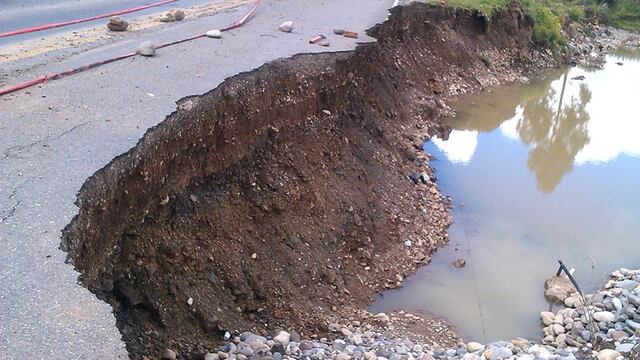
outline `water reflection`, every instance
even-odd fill
[[[537,314],[548,306],[542,294],[542,284],[555,270],[558,257],[577,269],[576,278],[586,292],[601,286],[607,273],[618,267],[640,268],[640,171],[640,124],[637,108],[640,97],[640,62],[632,58],[612,57],[603,70],[588,73],[579,68],[558,72],[531,85],[516,85],[455,104],[458,116],[452,123],[454,130],[447,141],[434,140],[424,146],[440,160],[434,162],[442,190],[454,199],[454,223],[449,232],[451,243],[436,253],[430,265],[407,279],[403,288],[385,293],[372,307],[372,311],[406,310],[433,312],[450,320],[467,340],[491,341],[519,336],[533,338],[540,335]],[[451,263],[460,256],[468,262],[464,269],[455,269]],[[582,81],[572,79],[580,75],[586,76]]]
[[[468,99],[457,105],[458,117],[451,122],[453,130],[448,141],[435,139],[434,143],[445,153],[450,161],[467,164],[473,158],[479,133],[492,131],[498,128],[507,136],[528,145],[530,149],[527,164],[537,180],[538,188],[544,192],[552,192],[574,165],[589,162],[608,162],[621,154],[640,155],[640,142],[630,135],[640,132],[640,121],[629,121],[636,113],[621,111],[626,105],[640,100],[636,84],[640,81],[640,69],[637,52],[623,52],[621,56],[612,57],[603,71],[589,73],[584,68],[575,68],[554,74],[531,85],[515,85],[498,90],[488,97]],[[591,86],[597,89],[599,102],[591,103],[593,95]],[[575,78],[585,76],[584,82]],[[624,72],[618,62],[623,62]],[[596,121],[590,121],[595,113]]]
[[[586,84],[581,84],[578,97],[570,97],[568,106],[563,103],[568,73],[563,75],[563,84],[558,100],[558,110],[553,109],[552,105],[556,97],[555,91],[549,91],[547,95],[537,99],[531,98],[526,101],[523,106],[522,118],[518,120],[517,129],[521,139],[525,144],[534,146],[529,153],[528,167],[535,174],[539,188],[545,192],[552,192],[560,181],[565,173],[571,171],[576,155],[589,141],[587,125],[590,117],[585,110],[587,104],[591,98],[591,93]]]

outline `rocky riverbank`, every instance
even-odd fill
[[[550,359],[567,360],[582,359],[615,360],[637,358],[640,351],[637,346],[640,333],[640,270],[621,269],[614,272],[603,290],[581,297],[577,292],[566,298],[563,307],[555,313],[544,311],[540,314],[542,327],[545,336],[541,343],[520,338],[484,344],[475,342],[463,343],[447,348],[413,339],[404,332],[396,329],[397,320],[408,319],[419,322],[423,321],[420,317],[402,312],[389,315],[382,313],[369,316],[368,321],[344,321],[329,324],[329,329],[335,338],[304,339],[296,332],[279,331],[270,336],[262,336],[248,332],[225,335],[229,341],[214,351],[202,355],[205,360],[235,359],[239,360],[324,359],[347,360],[355,359],[374,360],[450,359],[479,360],[490,359],[545,360]],[[175,353],[168,348],[163,359],[175,359]]]
[[[636,49],[640,49],[640,34],[619,29],[604,25],[600,25],[588,24],[580,26],[576,24],[571,24],[566,31],[569,38],[568,48],[573,64],[591,67],[601,68],[606,61],[606,55],[611,52],[621,48]]]

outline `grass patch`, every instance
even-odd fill
[[[562,25],[568,22],[583,22],[589,18],[597,18],[611,25],[628,30],[640,30],[640,0],[520,0],[526,13],[534,22],[534,41],[542,45],[547,46],[554,49],[567,43],[562,33]],[[474,12],[484,17],[488,27],[495,13],[508,8],[512,0],[446,0],[447,7]],[[440,0],[426,0],[427,4],[440,5]]]
[[[629,30],[640,30],[640,0],[612,0],[604,2],[601,6],[605,7],[604,16],[605,21],[613,26]]]
[[[510,0],[446,0],[446,6],[458,9],[462,9],[478,13],[489,20],[493,17],[494,13],[499,10],[503,10],[507,9],[510,2]],[[440,5],[440,0],[427,0],[427,3],[434,5]]]
[[[555,47],[564,43],[564,39],[561,32],[561,28],[563,17],[556,14],[550,5],[561,2],[558,0],[523,0],[521,1],[526,12],[534,21],[534,40],[546,46]],[[488,25],[496,11],[506,10],[511,2],[511,0],[446,0],[446,6],[448,7],[475,12],[484,17]],[[440,0],[427,0],[427,3],[434,5],[440,5]]]
[[[555,11],[548,5],[536,0],[523,0],[522,2],[526,12],[534,21],[533,36],[534,41],[545,46],[553,48],[567,44],[562,33],[562,25],[564,21],[564,18],[557,10]]]

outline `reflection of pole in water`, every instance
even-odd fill
[[[482,342],[486,343],[488,340],[481,297],[478,284],[478,278],[475,270],[475,265],[472,261],[469,267],[472,277],[472,281],[477,303],[478,312],[482,329]],[[468,256],[471,257],[471,240],[470,231],[468,227],[468,220],[465,209],[461,209],[464,207],[464,203],[463,203],[460,210],[458,210],[459,217],[459,221],[462,225],[464,236],[466,241],[467,251]]]
[[[554,122],[554,128],[552,132],[552,136],[555,135],[557,127],[559,123],[559,119],[562,107],[563,101],[568,75],[568,70],[567,70],[564,75],[563,83],[560,96],[557,113],[556,114]]]

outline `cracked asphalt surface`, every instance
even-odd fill
[[[201,39],[160,50],[155,58],[136,57],[101,67],[0,98],[0,285],[0,359],[124,359],[128,357],[110,308],[77,282],[78,274],[71,265],[65,263],[66,254],[59,250],[61,231],[77,212],[76,194],[86,179],[116,156],[135,146],[146,130],[160,122],[175,109],[175,102],[186,96],[203,93],[214,88],[229,76],[253,69],[270,60],[308,52],[353,50],[357,42],[373,41],[364,35],[364,30],[384,20],[394,0],[265,0],[245,27],[224,34],[223,40]],[[0,84],[8,85],[47,73],[77,66],[133,50],[142,41],[166,42],[221,27],[241,17],[247,9],[246,5],[216,15],[192,19],[126,35],[120,38],[77,48],[69,48],[13,63],[0,63]],[[333,27],[349,28],[362,34],[356,41],[331,34]],[[308,39],[318,34],[327,34],[331,43],[330,49],[308,44]],[[286,19],[295,21],[294,33],[287,34],[277,31],[278,24]]]

